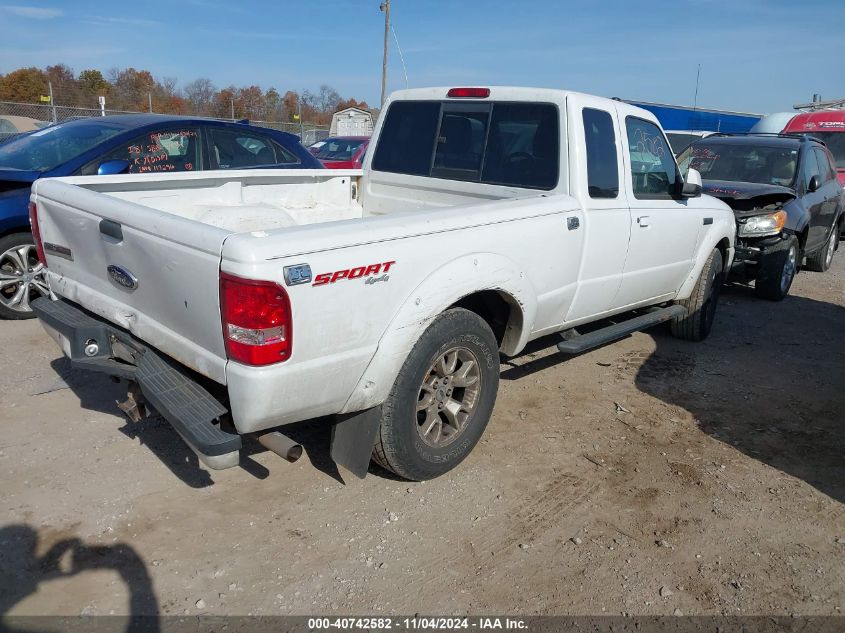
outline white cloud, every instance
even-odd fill
[[[63,11],[58,9],[16,5],[1,5],[0,9],[11,14],[21,17],[43,20],[55,18],[63,15]]]
[[[116,25],[139,26],[158,26],[160,23],[154,20],[141,18],[110,17],[106,16],[93,16],[89,22],[90,23],[98,25]]]

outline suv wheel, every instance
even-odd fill
[[[799,244],[796,236],[790,236],[775,248],[765,253],[760,264],[755,284],[756,295],[770,300],[777,301],[784,299],[787,295],[798,269],[799,257]]]
[[[837,249],[839,240],[839,232],[837,226],[833,226],[829,237],[822,248],[816,253],[811,256],[807,256],[806,261],[806,269],[817,272],[826,272],[830,267],[834,253]]]

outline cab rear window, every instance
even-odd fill
[[[371,167],[376,171],[425,176],[453,180],[548,190],[557,186],[559,170],[559,119],[557,107],[552,104],[490,102],[422,102],[400,101],[390,105]]]

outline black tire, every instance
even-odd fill
[[[714,249],[702,269],[698,279],[689,298],[676,303],[687,308],[687,316],[671,321],[670,326],[673,336],[681,339],[698,342],[705,339],[711,331],[723,279],[723,259],[721,253],[718,249]]]
[[[477,314],[461,308],[453,308],[441,314],[429,325],[408,356],[386,400],[381,406],[381,424],[373,454],[375,462],[403,478],[416,481],[433,479],[456,467],[476,445],[488,424],[496,399],[499,377],[499,359],[497,342],[489,325]],[[457,430],[447,433],[449,417],[442,408],[448,382],[433,388],[431,383],[445,379],[441,375],[453,378],[446,404],[457,403],[457,398],[474,403]],[[474,372],[472,358],[477,361],[478,386],[457,387],[461,371]],[[456,360],[456,370],[436,373],[453,358],[458,359],[459,352],[466,360]],[[459,410],[450,414],[455,419],[464,412]],[[440,418],[440,430],[432,421]],[[426,402],[432,403],[421,411]]]
[[[29,300],[48,294],[46,283],[43,278],[42,265],[38,262],[32,235],[27,232],[8,234],[0,239],[0,284],[9,284],[0,287],[0,319],[13,320],[30,319],[36,317],[29,306]],[[20,283],[9,283],[12,277],[20,277]],[[24,285],[22,295],[17,294]]]
[[[834,225],[831,229],[831,233],[820,250],[812,255],[807,255],[805,267],[810,271],[819,272],[825,272],[830,268],[834,253],[837,249],[839,240],[839,233],[838,226]]]
[[[774,301],[781,301],[786,297],[798,270],[798,265],[801,260],[799,242],[795,236],[789,236],[776,247],[766,252],[759,265],[755,285],[755,292],[759,297]]]

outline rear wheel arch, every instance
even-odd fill
[[[508,313],[507,326],[498,325],[499,333],[496,337],[500,352],[506,355],[515,355],[525,344],[537,310],[535,292],[529,279],[514,262],[499,254],[482,252],[462,256],[437,269],[408,294],[379,340],[377,349],[340,413],[360,411],[382,403],[387,396],[405,358],[432,321],[451,308],[460,307],[479,315],[496,332],[495,322],[501,321],[505,308]]]
[[[513,295],[501,290],[483,290],[467,295],[447,308],[464,308],[479,315],[490,327],[502,352],[510,355],[514,354],[522,336],[525,320],[521,304]]]

